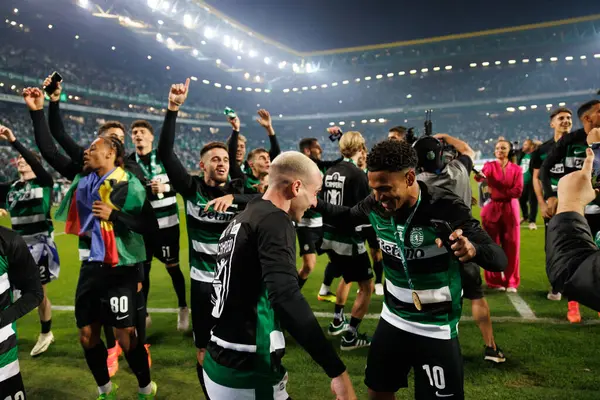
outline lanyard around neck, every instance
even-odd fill
[[[136,162],[139,164],[143,171],[146,178],[151,180],[153,177],[154,172],[156,169],[157,164],[156,161],[156,153],[153,149],[151,152],[150,159],[150,166],[149,170],[147,165],[141,160],[140,156],[136,153],[135,154],[136,158]]]
[[[421,191],[419,191],[418,199],[415,206],[413,210],[407,219],[402,230],[402,233],[400,234],[392,216],[391,220],[392,224],[395,229],[394,234],[397,244],[399,248],[399,253],[402,264],[407,280],[410,289],[413,290],[415,289],[408,271],[408,264],[404,253],[405,247],[404,243],[409,226],[420,204],[421,200]]]

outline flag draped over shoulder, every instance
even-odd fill
[[[145,260],[145,254],[144,243],[142,235],[131,231],[127,227],[108,221],[103,221],[95,217],[92,212],[93,201],[101,201],[114,209],[132,215],[140,214],[146,196],[145,189],[136,177],[122,168],[118,167],[101,177],[94,173],[81,177],[77,176],[55,215],[57,220],[62,220],[66,221],[65,232],[81,236],[87,233],[91,234],[91,246],[88,261],[97,261],[115,266],[120,265],[131,265]]]

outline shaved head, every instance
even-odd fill
[[[269,178],[269,186],[275,186],[285,184],[289,184],[297,180],[307,183],[314,183],[321,180],[321,174],[316,164],[308,157],[300,152],[292,151],[288,151],[280,154],[274,159],[270,167]]]

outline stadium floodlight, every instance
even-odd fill
[[[594,54],[594,58],[598,59],[599,57],[600,59],[600,54]]]
[[[216,64],[219,65],[221,64],[221,60],[220,59],[216,59]]]
[[[301,88],[303,89],[301,90],[305,91],[309,89],[307,86],[305,86]]]
[[[288,88],[284,89],[283,88],[283,93],[287,93],[291,90]]]
[[[470,63],[470,67],[473,68],[477,67],[477,63]]]
[[[542,58],[536,58],[536,62],[540,63],[544,60]]]
[[[501,65],[501,61],[495,61],[495,65]]]
[[[261,88],[255,88],[255,90],[254,88],[255,92],[259,93],[263,91],[262,90]]]
[[[413,70],[415,69],[411,70],[410,69],[410,74],[416,74],[417,72],[417,70]]]
[[[370,76],[368,76],[364,78],[365,81],[369,81],[373,78]]]
[[[321,88],[326,88],[329,86],[327,84],[323,84],[322,83]]]
[[[199,55],[199,51],[197,49],[193,49],[192,51],[192,55],[195,57],[197,57]]]
[[[548,108],[548,109],[552,107],[552,104],[546,104],[546,108]]]
[[[569,56],[565,57],[565,60],[568,61],[572,61],[573,59],[573,57],[572,56]]]
[[[170,37],[168,37],[166,43],[167,41],[167,46],[170,50],[171,49],[175,47],[175,41]]]
[[[299,90],[296,86],[295,88],[292,88],[293,93],[294,92],[297,92]]]
[[[409,94],[405,97],[408,99],[412,98],[412,94]]]
[[[11,88],[11,90],[15,90],[16,89],[16,85],[12,85]]]
[[[529,63],[530,60],[528,59],[524,59],[523,58],[522,63]]]
[[[452,65],[447,65],[446,67],[445,65],[445,70],[452,70],[453,66],[452,68]]]
[[[376,122],[376,119],[372,118],[374,119],[370,119],[369,122],[372,123]]]
[[[210,81],[209,81],[205,79],[202,81],[204,84],[210,84]]]
[[[236,51],[240,51],[242,46],[242,42],[234,38],[232,38],[231,43],[232,44],[232,48]]]
[[[287,62],[285,61],[280,61],[278,65],[279,69],[283,69],[286,66]]]
[[[169,11],[170,9],[170,3],[167,1],[162,1],[160,5],[161,5],[161,8],[165,11]]]
[[[202,40],[201,39],[201,44],[204,45],[206,45],[206,41]]]
[[[224,42],[225,47],[231,47],[231,37],[227,35],[225,35],[223,39],[223,44]]]
[[[512,65],[515,64],[516,64],[516,60],[509,60],[508,63]]]
[[[563,107],[567,105],[566,104],[565,102],[561,102],[557,105],[559,105],[559,107]]]
[[[378,74],[377,76],[376,74],[376,79],[382,79],[383,77],[383,75],[382,74]]]
[[[258,54],[256,50],[251,49],[248,53],[249,57],[253,58],[257,56]]]
[[[220,88],[222,85],[219,83],[214,83],[214,86],[218,88]]]
[[[261,77],[258,75],[256,75],[254,79],[256,82],[260,82],[261,81]]]
[[[338,82],[334,82],[330,85],[333,87],[334,87],[338,86]]]
[[[191,76],[191,80],[193,81],[197,81],[199,79],[195,76]]]
[[[422,67],[421,72],[424,73],[428,72],[428,68],[423,68]]]
[[[491,64],[490,63],[486,61],[487,62],[482,62],[481,66],[482,65],[483,67],[487,67]]]
[[[111,46],[111,50],[115,51],[116,49],[116,47],[115,46]]]
[[[18,8],[14,8],[13,11],[15,14],[18,14],[19,11]]]
[[[399,76],[404,76],[405,75],[405,71],[401,71],[399,72],[398,73]]]
[[[16,21],[11,21],[10,24],[12,26],[16,26],[17,25]]]
[[[514,112],[516,111],[514,107],[508,107],[507,106],[506,111],[510,112]]]
[[[249,79],[250,75],[247,71],[245,74],[244,72],[244,77],[245,79]]]
[[[349,81],[347,80],[345,80],[341,83],[344,85],[345,85],[349,84]]]
[[[299,71],[299,67],[297,63],[293,63],[292,68],[293,71],[297,73]]]
[[[365,119],[364,119],[360,121],[362,122],[361,123],[365,124],[365,123],[369,122]]]
[[[166,68],[166,70],[170,70],[170,66],[167,65]]]
[[[531,105],[530,108],[533,109],[537,109],[538,106],[534,104],[535,105]]]
[[[345,125],[345,121],[339,121],[339,125],[341,126]]]
[[[192,15],[185,13],[183,19],[183,26],[189,29],[193,29],[195,25],[194,20],[194,19],[192,16]]]
[[[228,85],[226,85],[225,88],[227,90],[232,90],[232,86]]]
[[[163,25],[164,23],[164,21],[159,19],[157,22],[159,25]]]
[[[78,0],[78,5],[83,8],[87,8],[89,5],[89,1],[87,0]],[[14,11],[16,14],[18,11],[18,9],[15,8]]]
[[[585,60],[587,58],[586,55],[584,55],[580,56],[581,61],[582,60]]]
[[[156,35],[156,39],[158,42],[162,42],[163,38],[161,33],[157,33]]]
[[[394,76],[394,73],[388,73],[387,76],[388,77],[390,78]]]
[[[149,7],[154,10],[154,9],[158,8],[159,4],[160,4],[160,0],[147,0],[147,3],[148,7]]]
[[[79,35],[75,35],[75,38],[76,40],[79,39]]]
[[[330,122],[329,124],[330,126],[334,126],[336,124],[334,122]]]
[[[265,93],[269,93],[272,91],[269,89],[265,89],[264,91]]]
[[[52,23],[51,25],[50,23],[48,26],[48,29],[52,29],[53,27]]]
[[[525,106],[519,106],[518,109],[522,111],[524,111],[528,108]]]
[[[379,118],[378,121],[379,123],[383,123],[387,121],[383,118]]]
[[[241,87],[237,87],[238,92],[239,91],[242,91],[244,89]]]
[[[241,60],[242,58],[239,54],[237,57],[238,60]]]
[[[436,72],[441,70],[442,69],[438,66],[436,66],[433,68],[433,72],[434,70]]]
[[[318,86],[314,85],[312,86],[311,87],[312,91],[313,90],[317,89],[317,87]]]
[[[559,60],[558,59],[557,57],[551,57],[550,60],[551,62],[555,62]]]
[[[246,86],[245,91],[250,92],[252,91],[252,88],[248,87],[247,88]]]
[[[357,78],[356,77],[355,82],[357,82],[357,83],[361,81],[361,78]]]
[[[216,35],[216,33],[214,29],[210,27],[206,27],[204,30],[204,35],[207,39],[211,39],[215,37]]]

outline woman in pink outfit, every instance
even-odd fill
[[[474,178],[480,182],[486,179],[491,199],[482,209],[481,216],[483,227],[495,242],[501,245],[507,256],[509,262],[506,269],[503,273],[485,271],[485,279],[488,287],[511,292],[516,292],[520,282],[519,258],[520,252],[520,222],[519,199],[523,190],[523,176],[521,168],[509,160],[509,155],[511,148],[511,143],[505,140],[501,140],[496,143],[495,152],[496,160],[485,164],[480,174]]]

